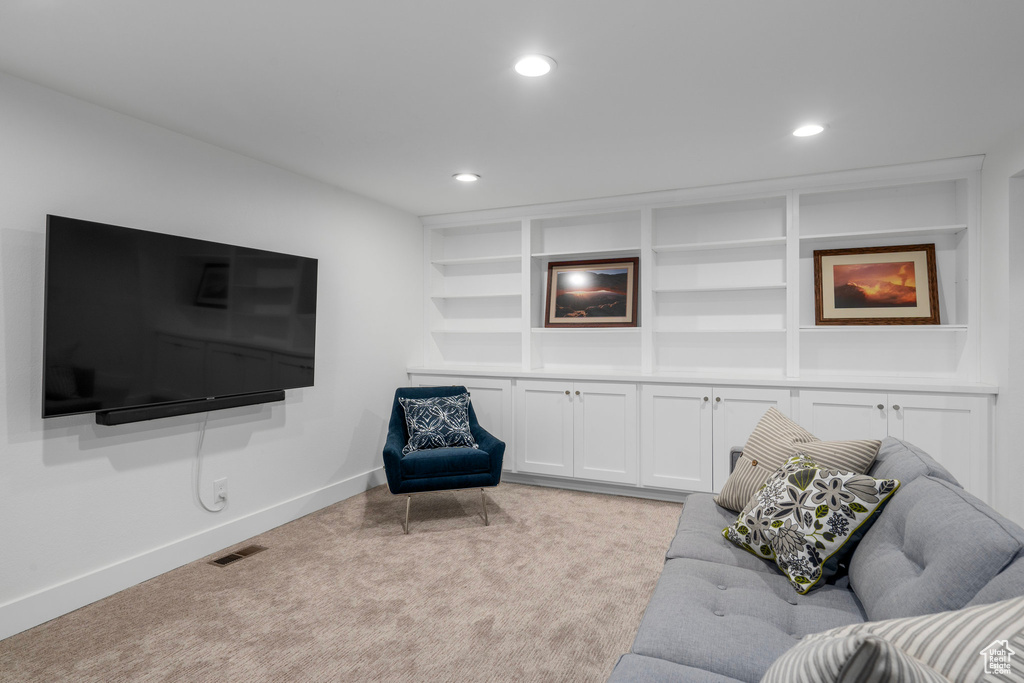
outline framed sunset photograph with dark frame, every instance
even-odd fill
[[[939,305],[934,244],[823,250],[814,250],[815,306],[815,321],[817,325],[884,325],[939,324]]]
[[[549,263],[548,267],[545,327],[554,328],[620,327],[636,327],[638,323],[638,290],[639,258],[555,262]]]

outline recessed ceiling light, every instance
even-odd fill
[[[535,77],[542,76],[553,70],[556,64],[552,58],[542,55],[527,55],[520,58],[515,64],[514,68],[516,72],[525,77]]]
[[[468,183],[475,182],[479,180],[481,176],[477,174],[471,173],[458,173],[453,175],[453,178],[458,181]]]
[[[808,124],[800,127],[793,131],[793,135],[799,137],[804,137],[813,136],[823,132],[824,126],[817,124]]]

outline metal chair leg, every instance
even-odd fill
[[[489,526],[489,523],[484,494],[484,489],[481,487],[480,491],[483,510],[485,522],[485,526]]]
[[[407,536],[409,533],[409,514],[411,503],[412,496],[411,495],[407,497],[406,513],[405,517],[404,532]]]

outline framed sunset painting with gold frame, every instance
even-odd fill
[[[815,321],[817,325],[884,325],[939,324],[939,305],[934,244],[823,250],[814,250],[815,306]]]

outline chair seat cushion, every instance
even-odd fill
[[[488,453],[474,448],[455,447],[418,450],[404,456],[401,461],[402,479],[430,478],[482,473],[487,473],[490,469],[490,457]]]

